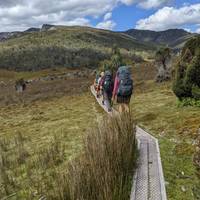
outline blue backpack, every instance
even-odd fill
[[[129,67],[125,66],[119,68],[117,73],[118,75],[119,80],[120,84],[119,82],[118,94],[117,94],[118,96],[127,97],[131,96],[133,92],[133,79],[132,81],[131,73]]]

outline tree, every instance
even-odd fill
[[[99,66],[99,70],[102,71],[110,70],[113,73],[111,74],[115,74],[118,69],[120,66],[124,66],[125,64],[125,63],[120,52],[120,49],[115,45],[112,49],[112,55],[110,60],[105,60],[101,62]]]
[[[163,48],[159,49],[156,53],[156,62],[161,63],[164,70],[168,69],[167,68],[167,63],[168,61],[171,57],[171,50],[168,48]]]
[[[114,74],[118,69],[119,67],[125,65],[125,61],[124,63],[122,56],[118,47],[114,46],[112,50],[112,54],[113,54],[111,58],[111,64],[110,62],[111,68],[111,70]]]
[[[176,96],[181,100],[185,98],[193,98],[197,100],[200,100],[200,36],[198,41],[197,37],[190,40],[184,47],[180,56],[179,61],[175,67],[175,77],[173,83],[173,90]],[[196,46],[191,46],[194,45]]]
[[[156,53],[155,57],[156,63],[158,70],[157,77],[156,75],[156,80],[157,82],[161,82],[166,81],[171,79],[171,62],[170,64],[171,58],[171,50],[168,48],[163,48],[159,49]]]
[[[100,61],[99,70],[100,71],[104,71],[111,70],[111,64],[109,60],[105,60],[101,62]]]

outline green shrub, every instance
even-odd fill
[[[192,94],[195,100],[200,100],[200,87],[194,85],[192,88]]]
[[[200,37],[199,37],[192,39],[188,42],[186,44],[182,51],[181,55],[178,62],[175,67],[175,75],[173,83],[173,90],[175,94],[179,99],[179,100],[183,100],[185,98],[192,98],[199,99],[198,94],[198,89],[200,86]]]
[[[115,74],[119,67],[122,66],[126,65],[126,63],[124,59],[125,56],[122,56],[122,55],[119,48],[115,45],[112,49],[112,55],[110,60],[105,60],[101,62],[99,66],[100,66],[99,69],[100,71],[104,71],[109,70],[114,74]]]
[[[100,61],[99,67],[99,71],[105,71],[111,69],[111,64],[109,60],[105,60],[101,62]]]
[[[200,107],[200,100],[196,100],[193,98],[185,98],[181,100],[180,101],[179,99],[177,103],[178,107],[182,107],[191,106]]]

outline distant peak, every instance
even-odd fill
[[[32,27],[33,28],[30,28],[24,31],[25,32],[36,32],[40,31],[40,28],[36,28]]]
[[[41,30],[44,31],[48,30],[54,27],[55,27],[55,25],[45,24],[43,24]]]

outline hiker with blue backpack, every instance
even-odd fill
[[[114,85],[114,87],[112,99],[114,103],[116,101],[119,105],[119,112],[121,113],[124,112],[122,111],[129,112],[129,105],[130,101],[133,91],[133,80],[132,80],[130,68],[128,66],[124,66],[119,68],[116,74]]]
[[[103,102],[102,102],[106,107],[108,110],[108,112],[111,112],[112,110],[112,94],[114,86],[114,82],[112,73],[110,71],[106,71],[102,80],[101,87],[102,87],[103,97]]]

